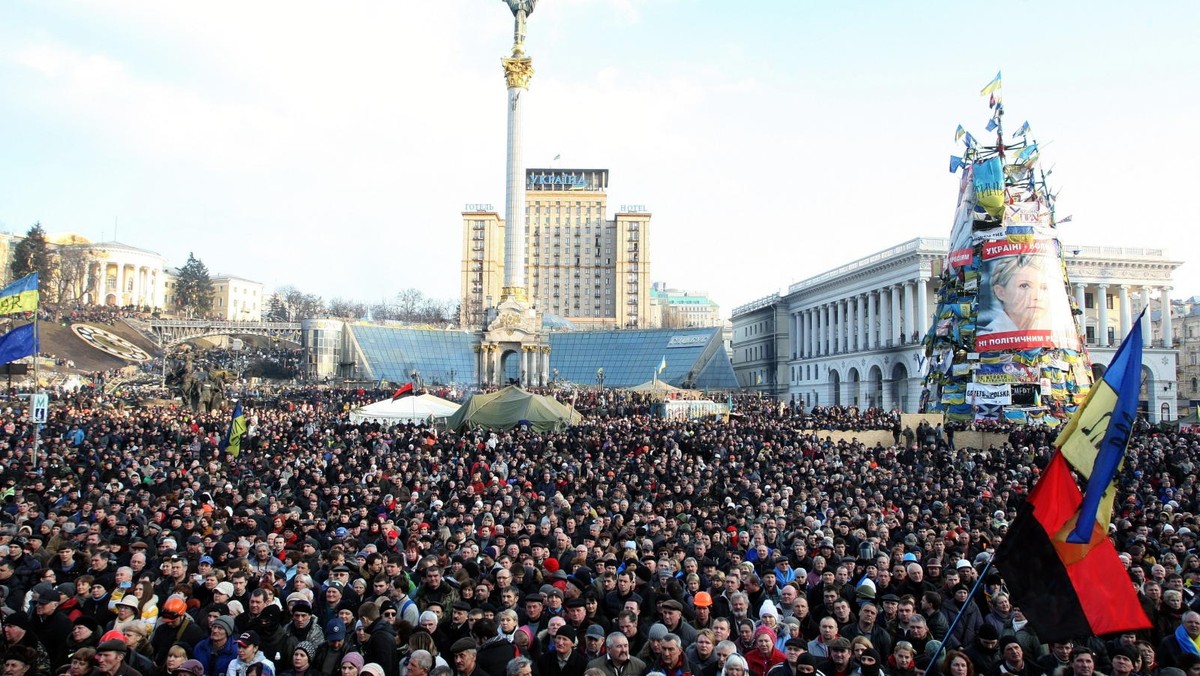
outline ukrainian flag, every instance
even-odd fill
[[[667,362],[664,355],[657,370],[656,374],[661,374],[665,370],[667,366]]]
[[[34,311],[38,308],[38,273],[35,272],[7,286],[0,290],[0,314],[10,314]]]
[[[983,88],[980,93],[982,95],[987,95],[993,93],[1001,88],[1001,73],[999,70],[994,79]]]
[[[232,456],[236,458],[240,455],[242,440],[247,430],[247,425],[241,402],[238,402],[235,406],[225,445],[225,450]]]
[[[1101,380],[1092,386],[1087,398],[1059,437],[1059,449],[1075,470],[1088,479],[1087,485],[1078,519],[1066,541],[1076,544],[1090,543],[1094,532],[1107,536],[1115,492],[1115,475],[1122,462],[1133,430],[1139,398],[1143,347],[1141,324],[1144,318],[1144,310],[1122,343]]]

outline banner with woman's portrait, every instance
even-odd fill
[[[1056,239],[1039,239],[1024,241],[1009,239],[984,242],[981,255],[982,272],[978,297],[978,322],[975,347],[977,352],[985,352],[1050,348],[1080,349],[1080,342],[1071,311]]]

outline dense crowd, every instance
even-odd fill
[[[738,399],[730,420],[666,421],[648,417],[645,399],[609,392],[559,393],[589,414],[579,426],[560,432],[470,430],[458,433],[416,427],[349,424],[349,410],[384,393],[360,390],[296,389],[246,400],[247,435],[236,458],[221,449],[229,413],[200,416],[172,408],[104,408],[96,391],[57,392],[35,461],[31,430],[19,408],[0,411],[0,590],[3,594],[4,674],[128,676],[360,676],[644,676],[914,676],[926,670],[960,676],[1200,675],[1200,558],[1196,553],[1199,438],[1141,429],[1131,447],[1119,484],[1112,538],[1133,584],[1154,626],[1138,632],[1044,645],[1007,594],[989,559],[1049,456],[1052,432],[1008,429],[1015,445],[984,449],[956,448],[947,430],[900,428],[889,412],[836,409],[796,410],[754,397]],[[830,439],[827,429],[891,429],[897,443],[872,446]]]

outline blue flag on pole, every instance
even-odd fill
[[[1081,508],[1073,532],[1066,538],[1069,543],[1082,544],[1090,542],[1096,530],[1106,536],[1111,517],[1113,486],[1116,473],[1123,460],[1132,433],[1138,405],[1142,367],[1143,341],[1141,324],[1144,318],[1144,310],[1125,338],[1101,380],[1094,384],[1086,400],[1073,417],[1060,438],[1059,447],[1064,456],[1076,470],[1088,478]],[[1102,501],[1108,506],[1102,510]]]
[[[26,324],[12,330],[0,337],[0,364],[5,364],[24,357],[34,355],[38,352],[38,346],[33,324]]]

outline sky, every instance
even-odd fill
[[[1175,272],[1173,298],[1200,294],[1200,261],[1188,261],[1199,242],[1193,213],[1200,116],[1200,51],[1195,48],[1200,2],[1182,1],[818,2],[807,0],[541,0],[529,20],[526,48],[536,71],[524,102],[525,165],[610,169],[609,205],[645,204],[652,213],[651,279],[712,295],[723,312],[831,268],[918,236],[948,236],[955,206],[956,177],[947,171],[958,123],[983,140],[989,111],[978,91],[1002,68],[1007,129],[1029,121],[1059,199],[1060,237],[1066,244],[1153,247],[1186,264]],[[502,0],[179,2],[155,0],[11,0],[0,23],[0,231],[23,233],[36,221],[50,233],[75,232],[95,241],[118,241],[159,252],[175,267],[194,252],[211,270],[322,295],[375,303],[413,286],[438,299],[458,296],[464,204],[489,203],[504,212],[506,93],[500,60],[511,49],[513,17]]]

